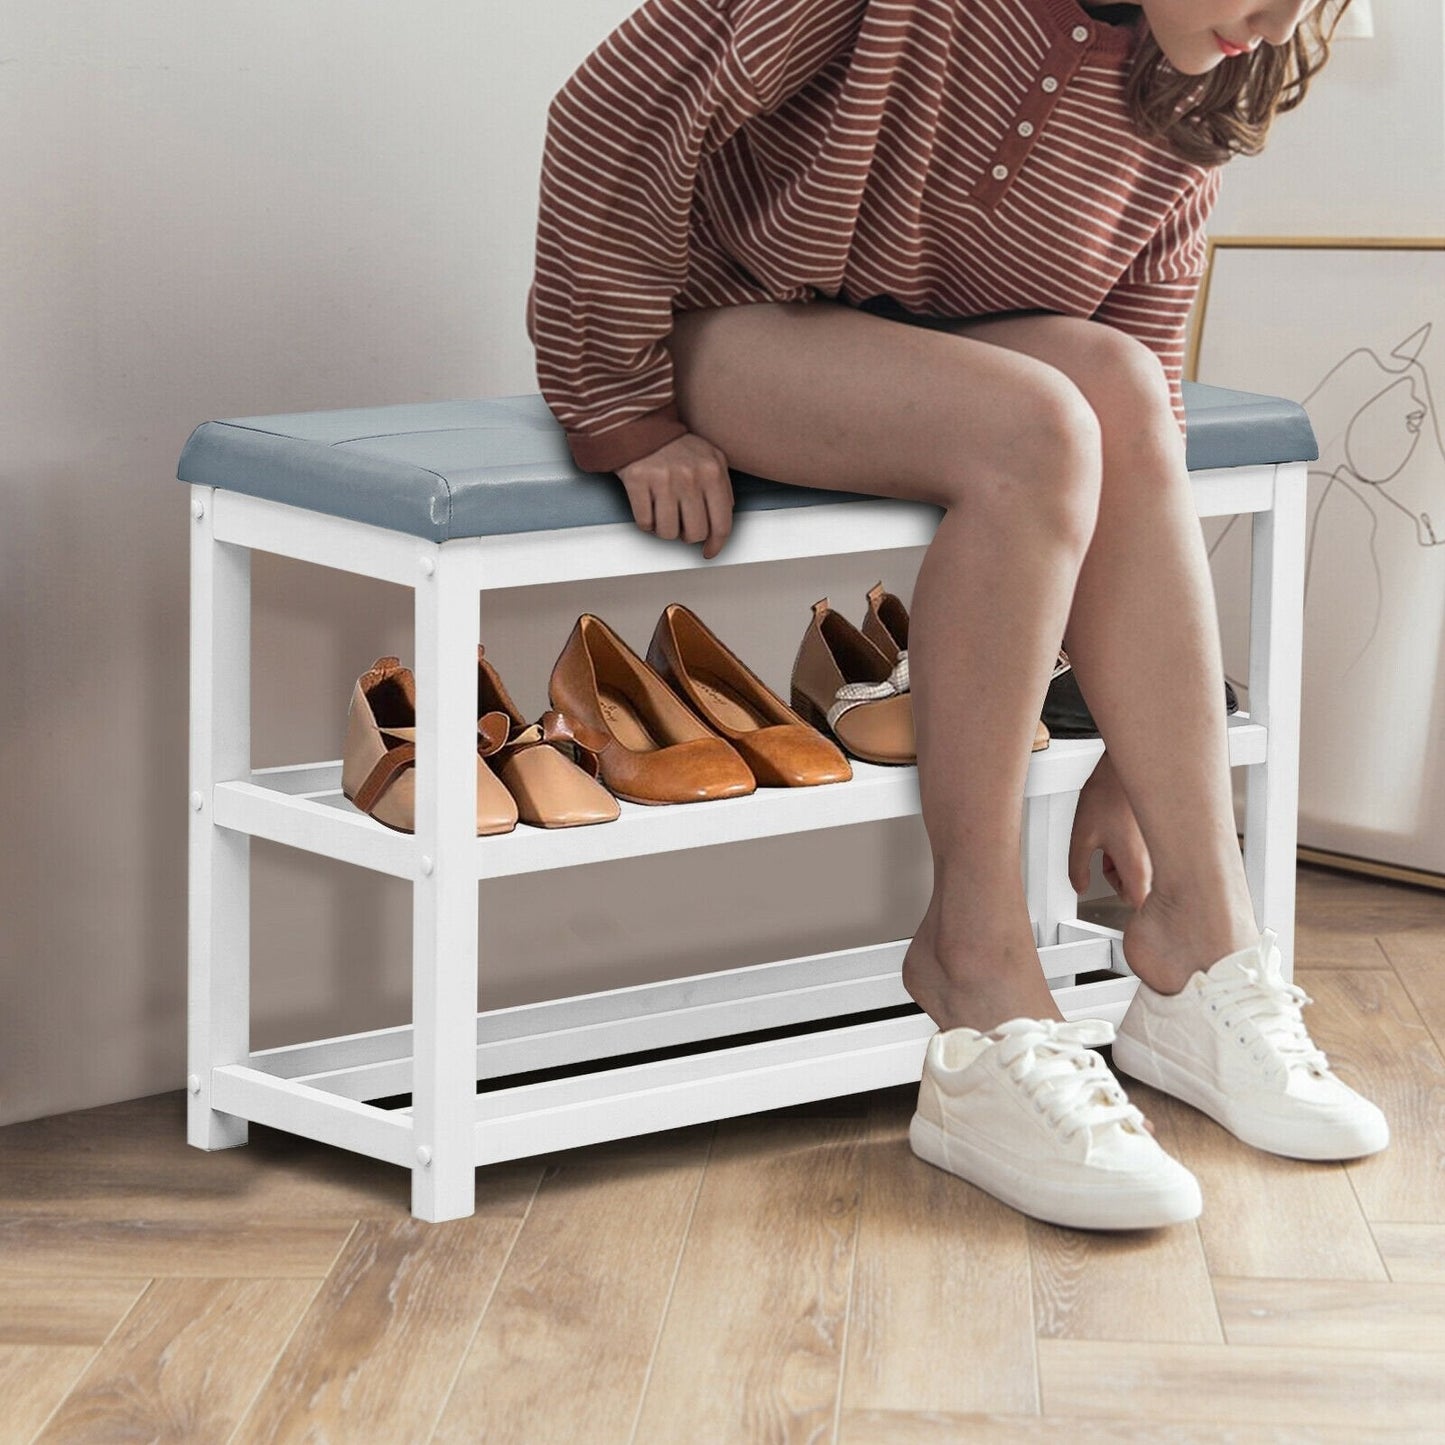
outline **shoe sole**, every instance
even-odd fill
[[[1238,1120],[1227,1096],[1174,1063],[1139,1045],[1131,1036],[1118,1033],[1112,1046],[1112,1060],[1121,1072],[1201,1111],[1244,1143],[1279,1156],[1316,1162],[1335,1161],[1364,1157],[1382,1151],[1389,1143],[1388,1128],[1344,1146],[1323,1129],[1312,1131],[1307,1120],[1295,1125],[1266,1120],[1256,1125]]]
[[[1202,1198],[1196,1181],[1189,1177],[1164,1179],[1152,1186],[1139,1186],[1126,1193],[1090,1196],[1041,1183],[1037,1178],[1006,1167],[994,1156],[972,1148],[958,1139],[949,1140],[938,1126],[915,1112],[910,1124],[909,1139],[913,1152],[927,1162],[984,1190],[1024,1214],[1063,1227],[1099,1230],[1128,1230],[1154,1228],[1193,1220],[1202,1213]]]

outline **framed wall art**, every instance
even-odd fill
[[[1201,382],[1284,396],[1306,407],[1320,446],[1308,482],[1299,826],[1300,857],[1445,888],[1445,430],[1436,400],[1445,392],[1445,239],[1332,239],[1213,237],[1198,301],[1185,375]],[[1240,689],[1248,667],[1249,518],[1207,518],[1204,524],[1220,612],[1226,676]]]

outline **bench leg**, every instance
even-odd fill
[[[1029,915],[1035,926],[1036,944],[1041,947],[1058,944],[1060,923],[1077,918],[1079,899],[1068,879],[1068,852],[1079,795],[1076,791],[1026,797],[1024,821],[1025,883]],[[1072,984],[1074,979],[1064,978],[1055,982]]]
[[[414,1216],[432,1222],[469,1216],[475,1208],[476,1032],[478,961],[478,886],[474,863],[476,824],[478,590],[457,557],[440,545],[424,555],[433,568],[415,587],[415,639],[417,698],[416,833],[418,864],[413,897],[413,1122],[416,1157],[412,1178],[412,1207]]]
[[[211,1109],[211,1069],[225,1064],[244,1064],[249,1060],[250,861],[249,836],[214,826],[213,793],[215,783],[250,775],[250,640],[251,606],[249,549],[214,541],[212,488],[192,487],[190,687],[188,978],[188,1141],[208,1151],[247,1143],[247,1121]]]
[[[1267,760],[1246,769],[1244,866],[1259,925],[1277,931],[1285,976],[1292,977],[1294,960],[1302,655],[1307,469],[1305,462],[1277,466],[1273,509],[1253,514],[1249,668],[1250,717],[1268,728]]]

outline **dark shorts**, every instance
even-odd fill
[[[852,303],[841,295],[829,298],[837,303],[889,319],[930,329],[944,329],[953,325],[958,318],[927,315],[913,312],[904,307],[890,295],[881,294],[868,298],[860,303]]]
[[[930,329],[950,329],[962,320],[975,318],[927,315],[913,312],[904,307],[890,295],[880,294],[854,304],[841,295],[825,299],[888,319]],[[1046,307],[995,313],[999,315],[1020,316],[1036,314],[1048,314]]]

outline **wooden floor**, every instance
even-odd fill
[[[576,1445],[801,1441],[910,1445],[947,1441],[1350,1442],[1445,1439],[1445,896],[1301,867],[1297,978],[1317,1001],[1305,1016],[1341,1073],[1383,1105],[1395,1132],[1386,1153],[1349,1166],[1294,1163],[1249,1150],[1196,1113],[1137,1086],[1130,1093],[1204,1185],[1205,1212],[1198,1224],[1125,1236],[1089,1235],[1036,1224],[911,1156],[905,1138],[915,1090],[901,1088],[490,1168],[479,1172],[477,1216],[440,1227],[412,1222],[403,1172],[254,1126],[249,1148],[208,1155],[185,1147],[180,1093],[0,1129],[0,1401],[0,1440],[61,1442],[486,1441]]]

